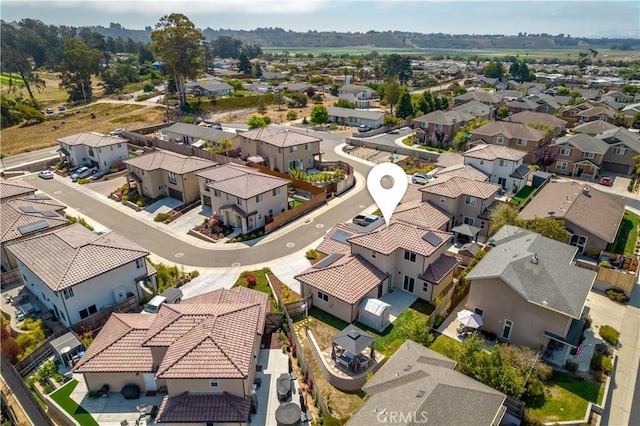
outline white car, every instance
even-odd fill
[[[77,170],[71,175],[71,179],[74,183],[75,182],[80,179],[86,178],[88,177],[96,171],[96,168],[90,168],[86,166],[83,166]]]
[[[429,174],[423,173],[416,173],[411,177],[411,182],[415,184],[425,184],[430,182],[434,180],[435,178]]]
[[[52,179],[54,178],[54,174],[52,171],[48,170],[43,170],[38,173],[38,176],[43,179]]]
[[[122,134],[125,130],[124,128],[118,128],[109,133],[109,136],[117,136]]]

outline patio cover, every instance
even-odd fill
[[[69,332],[49,342],[54,351],[60,356],[63,354],[62,349],[69,348],[71,349],[64,353],[70,354],[74,354],[83,347],[82,344],[73,332]]]
[[[561,342],[574,348],[578,346],[580,337],[585,323],[584,319],[577,320],[573,318],[570,327],[566,337],[562,337],[553,333],[546,331],[544,333],[545,336],[557,341]]]
[[[302,412],[299,406],[292,402],[282,404],[276,409],[275,414],[276,421],[278,426],[296,426],[300,424]]]
[[[351,324],[333,338],[332,343],[345,349],[345,350],[357,355],[372,344],[375,340],[375,338],[359,328],[352,324]]]
[[[482,229],[466,224],[462,224],[452,228],[451,231],[454,232],[471,237],[475,237],[481,230]]]
[[[66,156],[70,156],[70,155],[69,151],[62,147],[60,147],[60,148],[56,150],[56,151],[61,153]]]

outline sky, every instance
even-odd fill
[[[0,10],[2,19],[8,22],[29,18],[38,19],[48,24],[76,26],[95,25],[109,26],[112,21],[130,29],[143,29],[147,26],[154,27],[162,15],[175,12],[187,15],[198,28],[253,29],[260,27],[279,27],[296,31],[316,30],[321,31],[356,32],[397,30],[427,33],[470,34],[507,34],[529,33],[568,34],[574,37],[625,37],[640,38],[640,4],[637,0],[627,1],[601,0],[597,1],[581,0],[554,1],[550,0],[521,1],[517,0],[484,1],[378,0],[189,0],[131,0],[127,1],[91,0],[42,1],[28,0],[1,0]]]

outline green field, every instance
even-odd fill
[[[3,72],[0,76],[0,84],[9,84],[10,80],[13,80],[13,84],[21,84],[23,83],[23,79],[18,75],[14,73],[9,73]]]

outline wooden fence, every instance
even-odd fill
[[[635,285],[635,283],[638,277],[634,273],[633,275],[628,273],[611,269],[599,267],[597,275],[596,280],[605,282],[611,286],[621,289],[628,295],[630,295]]]
[[[21,408],[25,413],[31,423],[40,426],[48,426],[54,424],[46,413],[37,402],[33,395],[26,385],[22,377],[15,368],[3,354],[0,358],[0,368],[2,372],[2,378],[10,391],[18,402]],[[8,407],[11,409],[14,407]]]
[[[124,301],[113,306],[104,308],[102,311],[83,320],[71,326],[71,328],[76,334],[81,335],[87,332],[95,333],[97,331],[101,329],[108,320],[112,313],[116,312],[119,313],[139,313],[142,309],[135,294]]]
[[[450,286],[441,293],[442,297],[441,302],[437,305],[432,313],[428,317],[427,323],[430,328],[433,328],[435,320],[438,315],[446,318],[446,314],[449,310],[451,306],[452,296],[454,292],[455,288],[455,284],[452,283]]]
[[[287,313],[290,317],[295,317],[300,315],[304,315],[313,305],[313,297],[310,295],[305,298],[305,299],[288,303],[282,305]],[[307,306],[303,308],[304,304]]]
[[[507,412],[515,416],[519,419],[522,419],[523,415],[524,415],[525,403],[519,400],[512,397],[507,396],[505,400],[504,404],[507,410]]]
[[[316,195],[308,201],[305,202],[272,218],[267,219],[265,226],[265,233],[268,233],[278,228],[283,226],[300,217],[312,210],[326,203],[326,193],[324,190],[322,193]]]
[[[22,283],[22,277],[18,268],[10,271],[2,273],[0,280],[0,284],[1,288],[9,287],[13,285]]]
[[[290,176],[286,174],[272,170],[268,167],[253,163],[249,163],[248,166],[257,169],[261,172],[273,176],[289,180],[291,181],[291,186],[297,189],[302,191],[307,192],[312,195],[322,194],[326,192],[325,190],[305,181],[294,179]]]
[[[64,329],[54,333],[50,336],[30,354],[26,356],[15,364],[15,368],[22,377],[25,377],[30,374],[33,370],[50,357],[53,356],[53,349],[49,343],[53,340],[65,334],[70,330]]]

